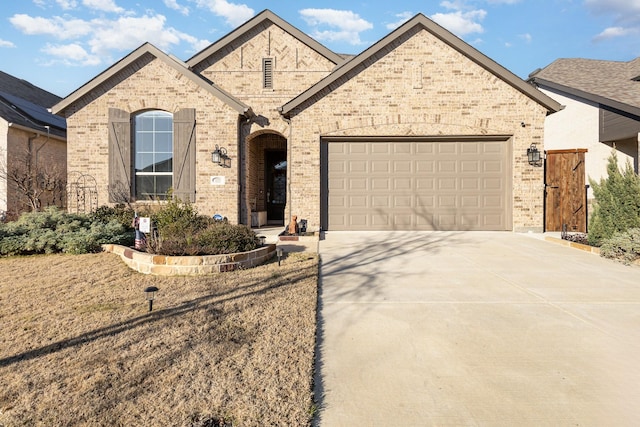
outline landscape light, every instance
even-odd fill
[[[281,248],[277,248],[276,251],[278,259],[278,264],[280,267],[281,263],[281,258],[282,258],[284,254],[284,250]]]
[[[150,287],[145,288],[144,293],[145,291],[146,298],[149,302],[149,312],[152,311],[153,303],[154,298],[155,300],[155,293],[159,290],[157,287],[153,286],[148,286]]]

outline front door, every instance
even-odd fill
[[[286,151],[281,150],[275,151],[265,151],[265,174],[266,172],[265,182],[266,186],[267,218],[268,223],[276,223],[280,225],[284,224],[284,213],[286,201],[287,166],[286,155]]]
[[[545,191],[545,231],[563,231],[563,224],[567,224],[567,231],[586,233],[587,219],[586,192],[585,181],[585,155],[586,149],[575,149],[573,150],[551,150],[546,152]]]

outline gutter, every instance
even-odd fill
[[[9,128],[13,128],[19,130],[30,132],[33,132],[40,136],[56,139],[60,141],[66,142],[66,137],[57,136],[57,135],[50,134],[50,128],[45,125],[46,131],[42,131],[38,130],[25,126],[10,122],[8,125]]]

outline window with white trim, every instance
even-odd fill
[[[173,114],[163,111],[155,110],[141,113],[135,116],[134,124],[135,188],[135,196],[136,200],[155,199],[167,199],[167,194],[173,183]]]

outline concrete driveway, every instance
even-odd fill
[[[320,243],[321,277],[316,395],[320,405],[318,423],[321,427],[354,426],[640,426],[640,268],[625,266],[594,255],[526,235],[503,232],[328,232]]]

